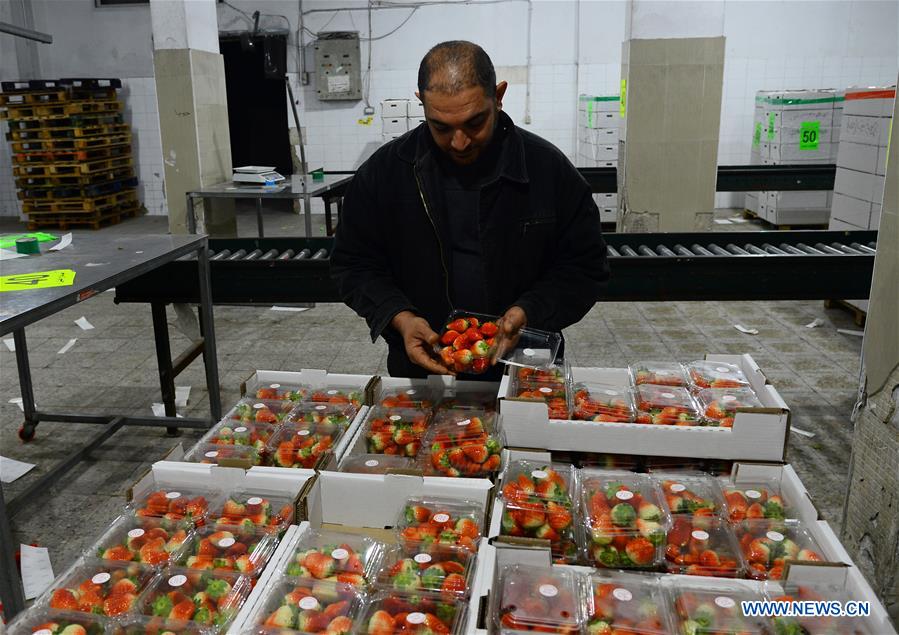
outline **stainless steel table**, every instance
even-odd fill
[[[39,421],[99,424],[103,427],[81,448],[74,448],[68,457],[32,483],[7,505],[0,488],[0,594],[8,620],[24,607],[23,594],[14,558],[14,546],[8,518],[33,495],[44,490],[124,425],[167,427],[173,433],[180,427],[205,428],[222,417],[212,309],[207,237],[203,235],[107,236],[100,232],[76,232],[73,243],[60,251],[47,251],[51,243],[42,243],[42,255],[0,261],[1,284],[13,287],[0,293],[0,335],[13,333],[24,415],[20,436],[25,441],[32,439]],[[153,321],[165,417],[106,416],[43,412],[36,409],[25,334],[27,326],[107,290],[146,274],[165,264],[195,254],[199,279],[201,341],[195,342],[194,353],[181,356],[174,365],[186,365],[203,351],[212,420],[176,417],[174,398],[174,376],[164,304],[153,304]],[[70,285],[41,287],[43,281],[66,279],[65,275],[47,273],[61,270],[75,273]]]
[[[262,199],[279,199],[302,200],[306,237],[312,237],[311,199],[324,196],[328,193],[343,186],[352,179],[352,174],[331,175],[327,173],[322,180],[314,181],[311,175],[295,175],[288,177],[281,183],[270,186],[258,186],[228,181],[186,193],[188,229],[192,233],[196,232],[197,222],[194,205],[197,198],[256,199],[258,234],[260,238],[264,237],[262,214]]]

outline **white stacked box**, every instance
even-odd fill
[[[616,95],[601,96],[587,95],[580,95],[578,104],[577,139],[577,159],[576,164],[580,167],[617,167],[618,163],[620,112],[620,97]],[[613,223],[617,221],[618,207],[617,194],[594,194],[594,198],[600,211],[601,223]]]
[[[836,90],[761,91],[757,92],[751,161],[771,165],[796,164],[826,164],[834,162],[840,134],[833,131],[835,112],[839,118],[841,109],[835,107],[841,97]],[[788,192],[758,192],[756,201],[750,192],[746,205],[761,218],[775,224],[805,225],[827,223],[832,198],[829,193],[821,191],[792,191]]]
[[[407,99],[389,99],[381,101],[382,139],[383,143],[397,138],[420,123],[423,119],[423,105],[418,101],[411,101]]]

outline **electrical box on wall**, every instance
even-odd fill
[[[316,82],[317,94],[320,100],[358,100],[362,98],[360,43],[358,32],[319,32],[314,47],[315,52]]]

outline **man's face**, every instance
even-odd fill
[[[507,82],[500,82],[494,95],[489,95],[479,86],[470,87],[452,95],[437,91],[426,91],[424,96],[419,95],[424,104],[425,115],[433,138],[438,147],[448,155],[452,161],[459,165],[469,165],[476,161],[490,143],[493,135]]]

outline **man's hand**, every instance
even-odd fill
[[[514,349],[519,339],[521,329],[527,325],[527,317],[523,309],[517,306],[512,306],[506,312],[498,321],[499,335],[494,361],[498,358],[505,356],[507,352]]]
[[[455,374],[435,358],[433,350],[439,339],[438,334],[433,331],[426,320],[409,311],[401,311],[391,320],[391,324],[402,336],[408,358],[415,364],[425,369],[432,374]]]

